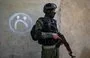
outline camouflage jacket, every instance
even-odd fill
[[[47,17],[42,17],[37,20],[35,25],[36,25],[35,29],[36,33],[36,38],[38,38],[38,42],[43,45],[54,45],[57,41],[58,40],[54,40],[52,36],[53,33],[57,33],[58,32],[56,20],[55,19],[45,18]]]
[[[46,45],[55,45],[56,43],[56,47],[58,47],[62,44],[64,44],[64,45],[72,57],[71,53],[72,55],[72,51],[69,45],[64,36],[64,35],[59,32],[58,33],[57,24],[56,20],[48,18],[44,18],[42,17],[37,20],[35,25],[36,25],[35,29],[36,33],[36,37],[38,40],[39,44]],[[55,40],[54,40],[52,35],[53,33],[57,33],[61,39],[62,40],[57,40],[59,39]]]

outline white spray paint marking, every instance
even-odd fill
[[[25,27],[29,28],[28,27],[28,24],[22,20],[17,20],[15,23],[14,28],[17,29],[17,23],[21,22],[22,23],[26,26]]]
[[[9,22],[10,29],[14,32],[18,33],[22,33],[29,32],[32,26],[32,20],[30,16],[24,13],[16,13],[10,17]],[[19,30],[18,31],[17,25],[18,27],[18,23],[22,23],[26,26],[25,27]]]
[[[23,19],[26,20],[28,18],[24,16]]]

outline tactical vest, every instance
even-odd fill
[[[48,18],[41,18],[43,22],[43,24],[42,31],[45,32],[50,32],[57,33],[57,29],[56,20]]]
[[[57,27],[56,20],[48,18],[40,18],[41,21],[42,19],[43,24],[41,32],[48,32],[57,33],[58,31]],[[43,39],[42,38],[38,40],[39,44],[46,45],[53,45],[58,41],[51,38]]]

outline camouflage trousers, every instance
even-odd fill
[[[42,46],[42,49],[41,58],[59,58],[59,48],[51,47],[52,46],[46,47]]]

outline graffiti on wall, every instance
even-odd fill
[[[24,13],[16,13],[12,15],[9,20],[9,26],[12,31],[18,33],[22,33],[29,32],[32,26],[32,18],[28,15]]]

